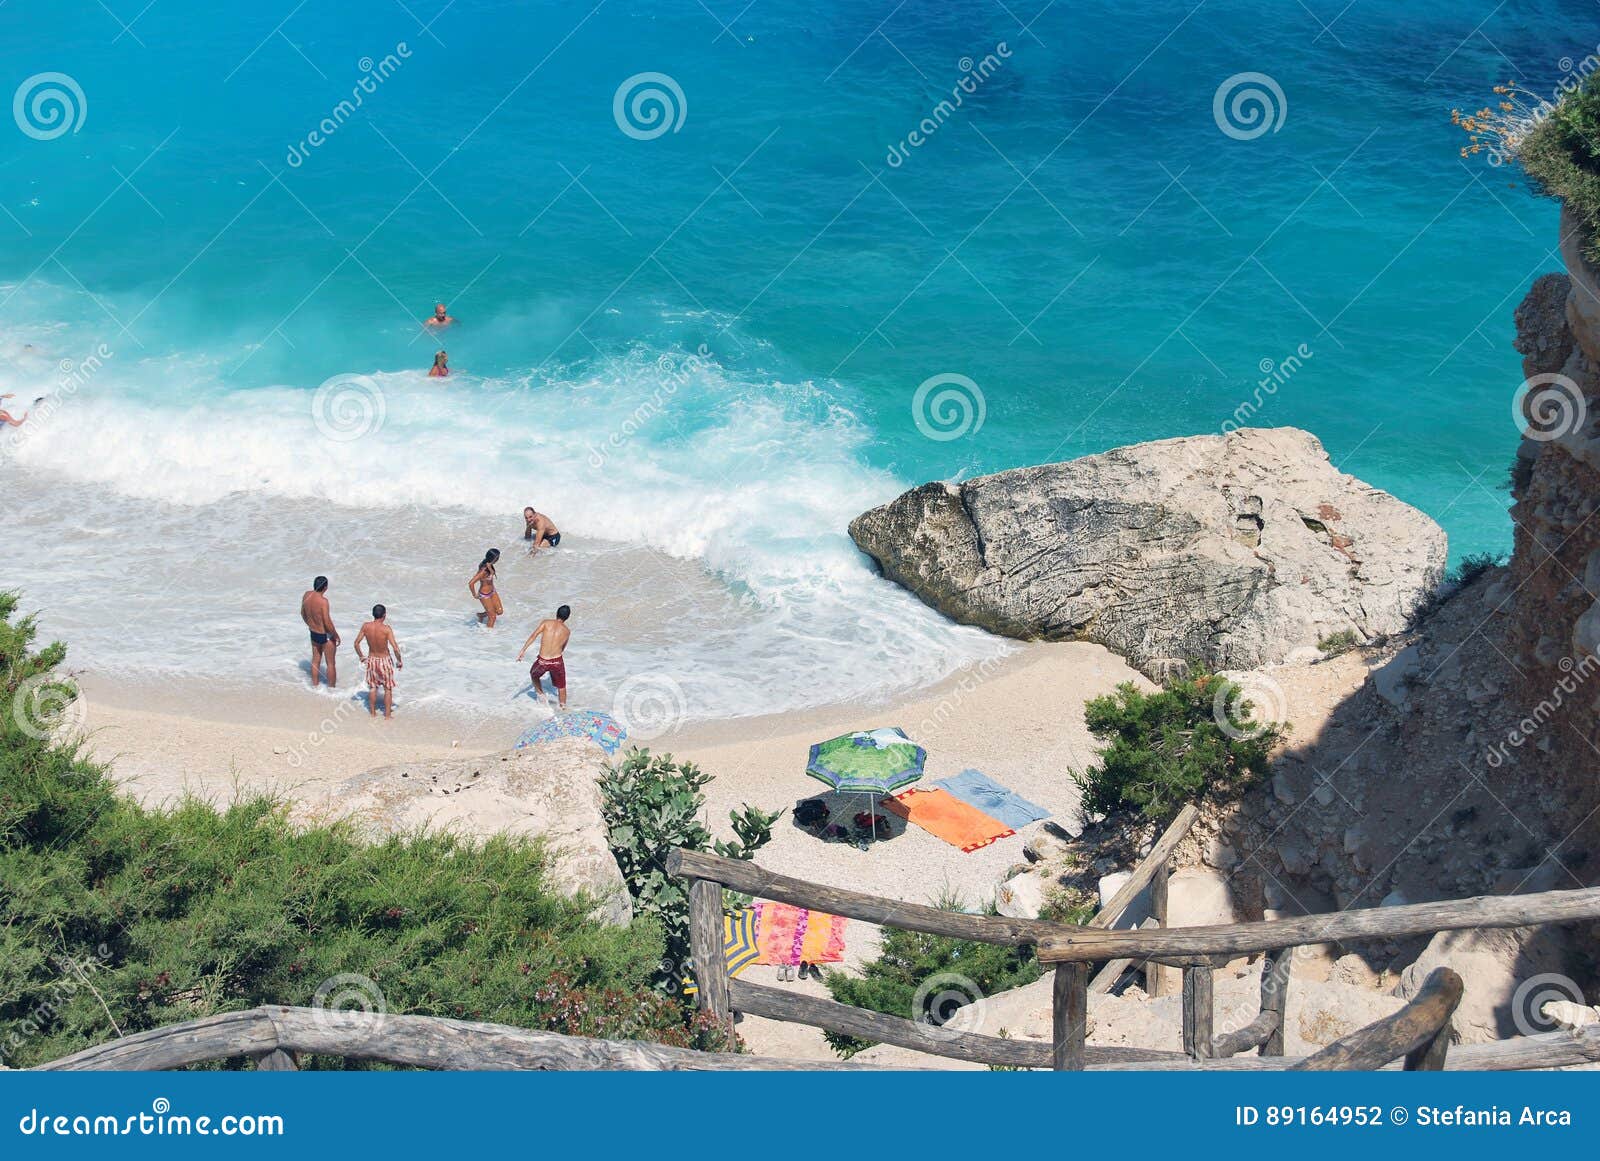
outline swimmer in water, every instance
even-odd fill
[[[477,619],[488,628],[494,628],[497,617],[504,614],[503,604],[497,591],[495,581],[496,567],[500,554],[498,549],[491,548],[480,563],[477,571],[469,582],[469,591],[482,604],[484,612],[477,614]]]
[[[439,303],[435,306],[433,316],[425,320],[425,325],[430,327],[441,328],[454,324],[457,320],[448,314],[446,304]]]
[[[529,506],[524,508],[525,530],[525,540],[532,542],[529,553],[534,554],[542,547],[555,547],[559,545],[561,537],[560,532],[548,517],[538,512],[533,507]]]
[[[13,427],[20,427],[28,417],[29,412],[24,412],[20,418],[15,417],[8,411],[0,406],[0,422]],[[0,401],[14,397],[14,393],[0,394]]]
[[[451,373],[448,364],[447,352],[442,349],[436,352],[433,365],[428,373],[428,377],[448,377]]]

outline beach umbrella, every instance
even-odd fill
[[[744,907],[724,916],[724,955],[730,977],[736,977],[760,957],[756,939],[755,907]],[[685,977],[684,991],[687,996],[697,994],[697,985],[692,977]]]
[[[889,794],[921,778],[925,768],[926,752],[910,740],[899,727],[892,727],[849,733],[811,746],[806,772],[837,791],[846,793]]]
[[[561,711],[523,733],[514,746],[518,750],[541,742],[569,738],[586,738],[598,744],[607,755],[614,755],[627,735],[625,728],[609,714],[592,710]]]
[[[811,746],[806,773],[842,793],[868,795],[871,835],[876,838],[876,801],[879,794],[889,794],[921,778],[925,767],[926,751],[912,742],[899,727],[855,731]]]

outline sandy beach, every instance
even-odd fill
[[[877,707],[849,706],[696,725],[635,742],[696,762],[715,777],[707,790],[707,820],[716,833],[727,834],[727,812],[743,803],[784,811],[826,789],[803,773],[810,743],[854,729],[898,725],[928,750],[927,781],[975,767],[1060,817],[1072,817],[1077,795],[1069,775],[1094,753],[1083,723],[1083,703],[1125,681],[1144,681],[1115,655],[1093,644],[1031,645],[1001,659],[976,665],[915,696]],[[146,803],[170,802],[187,793],[220,803],[243,791],[271,791],[301,804],[325,803],[339,782],[383,764],[493,752],[510,747],[518,732],[497,721],[475,722],[408,707],[403,694],[393,721],[370,720],[362,703],[348,695],[274,689],[249,697],[185,683],[130,684],[84,673],[85,731],[93,754],[108,763],[119,782]],[[863,852],[846,843],[823,843],[795,826],[787,812],[760,860],[776,871],[922,902],[952,892],[973,908],[989,901],[1007,866],[1023,861],[1023,834],[966,854],[918,828],[895,824],[896,835]]]

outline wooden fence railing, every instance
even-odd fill
[[[433,1017],[271,1006],[216,1015],[124,1037],[40,1066],[44,1071],[165,1070],[243,1058],[254,1062],[259,1071],[294,1071],[301,1055],[317,1055],[437,1070],[534,1070],[543,1071],[652,1070],[797,1070],[864,1068],[869,1066],[766,1058],[734,1053],[709,1053],[642,1042],[590,1039],[500,1025]]]
[[[1407,1008],[1301,1061],[1284,1059],[1285,1017],[1294,952],[1300,946],[1423,935],[1452,930],[1517,927],[1600,919],[1600,888],[1490,897],[1359,910],[1263,922],[1183,928],[1109,929],[1132,898],[1165,876],[1167,859],[1194,819],[1187,810],[1164,834],[1132,879],[1089,925],[1074,926],[1042,920],[961,913],[815,884],[765,870],[750,862],[679,849],[669,859],[669,871],[689,881],[691,946],[700,1006],[731,1028],[735,1012],[794,1022],[945,1057],[994,1065],[1065,1070],[1138,1067],[1379,1068],[1403,1056],[1408,1068],[1522,1069],[1556,1067],[1600,1059],[1600,1028],[1514,1039],[1446,1054],[1450,1017],[1461,997],[1461,981],[1450,970],[1437,971]],[[722,889],[886,926],[1001,945],[1034,947],[1040,963],[1052,969],[1052,1037],[1049,1043],[953,1030],[729,977],[723,954]],[[1086,1043],[1090,989],[1105,990],[1134,962],[1182,969],[1182,1053],[1103,1047]],[[1213,971],[1233,958],[1263,952],[1259,1014],[1241,1029],[1214,1034]],[[1257,1057],[1238,1057],[1253,1047]]]

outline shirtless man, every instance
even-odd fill
[[[319,662],[325,663],[327,684],[330,689],[336,688],[336,649],[342,642],[331,618],[331,612],[326,593],[329,581],[325,576],[316,576],[312,588],[303,594],[300,611],[303,620],[310,632],[311,654],[311,683],[314,690],[319,685]]]
[[[525,528],[525,540],[531,541],[530,555],[534,554],[542,547],[555,547],[559,545],[561,537],[560,532],[548,517],[538,512],[533,507],[529,506],[524,508]]]
[[[546,700],[540,681],[547,673],[559,696],[559,707],[564,710],[567,704],[567,688],[563,652],[570,638],[570,630],[566,623],[570,614],[570,607],[564,604],[558,608],[554,618],[542,620],[528,638],[516,660],[521,661],[526,651],[536,640],[540,643],[536,661],[529,671],[535,694],[541,702]]]
[[[385,690],[385,703],[384,716],[387,721],[392,717],[396,669],[403,668],[403,659],[394,633],[386,621],[386,607],[378,603],[372,610],[372,620],[362,625],[354,646],[358,661],[364,664],[369,688],[369,716],[375,716],[379,689]],[[367,651],[363,656],[363,644]]]
[[[425,321],[425,325],[436,328],[442,328],[454,324],[457,320],[448,314],[446,304],[438,303],[435,307],[433,316]]]

